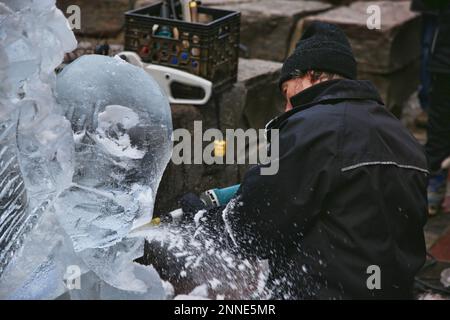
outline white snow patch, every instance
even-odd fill
[[[222,282],[219,280],[215,278],[213,278],[213,279],[209,281],[209,283],[212,289],[215,290],[221,285],[222,285]]]
[[[198,227],[200,223],[200,218],[201,220],[206,212],[206,210],[201,210],[197,212],[194,217],[194,221],[197,227]]]
[[[210,300],[210,299],[202,297],[190,295],[178,295],[173,299],[176,300]]]
[[[166,294],[166,299],[172,299],[174,297],[175,293],[174,287],[173,286],[170,282],[166,281],[162,281],[162,285],[164,290]]]
[[[208,298],[208,288],[207,284],[203,284],[199,286],[198,286],[193,290],[189,293],[189,296],[195,296],[199,297]]]

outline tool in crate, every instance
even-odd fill
[[[139,55],[134,52],[125,51],[118,54],[117,56],[131,64],[144,69],[148,74],[152,76],[159,85],[168,98],[170,104],[205,105],[211,97],[212,91],[212,82],[192,74],[176,69],[164,66],[154,64],[144,63],[139,56]],[[174,83],[178,83],[186,86],[200,88],[203,90],[203,98],[197,99],[177,98],[174,96],[172,88]]]
[[[187,0],[165,0],[148,6],[125,12],[125,36],[124,51],[136,52],[143,62],[167,67],[184,71],[212,82],[215,92],[221,92],[227,89],[237,81],[237,76],[239,56],[240,30],[240,12],[202,6],[199,1]]]

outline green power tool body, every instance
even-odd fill
[[[205,192],[200,195],[200,198],[205,205],[209,207],[218,207],[226,205],[234,196],[239,189],[240,185],[236,185],[221,189],[215,188],[217,189],[212,189]]]

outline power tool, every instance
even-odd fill
[[[233,198],[240,186],[240,184],[221,189],[216,188],[214,189],[208,190],[204,192],[200,195],[200,198],[204,204],[208,207],[218,207],[226,205]]]
[[[116,57],[120,58],[138,67],[142,68],[150,75],[154,78],[166,95],[168,97],[169,103],[173,104],[182,105],[186,104],[189,105],[205,105],[209,100],[212,94],[212,82],[195,75],[176,69],[164,66],[153,64],[144,63],[136,52],[125,51],[116,55]],[[203,90],[204,94],[203,98],[199,99],[182,99],[174,97],[172,90],[172,83],[177,83],[199,88]]]
[[[240,186],[240,184],[220,189],[217,188],[205,191],[199,197],[201,201],[205,204],[206,208],[214,208],[227,205],[233,197],[234,197]],[[183,210],[180,208],[175,210],[154,219],[150,222],[150,226],[156,226],[162,223],[175,223],[180,222],[183,218],[184,214]]]

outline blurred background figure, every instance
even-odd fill
[[[429,96],[431,84],[431,76],[428,67],[430,56],[431,48],[438,22],[438,13],[436,9],[431,8],[424,3],[427,1],[421,0],[412,0],[411,10],[420,13],[422,17],[421,52],[420,80],[419,93],[418,95],[422,112],[416,117],[415,124],[419,127],[426,127],[428,120],[427,110],[429,105]]]
[[[450,0],[423,0],[422,3],[427,11],[437,12],[437,25],[433,34],[429,55],[430,59],[427,64],[431,79],[431,84],[429,98],[428,115],[429,119],[428,126],[428,140],[426,144],[426,151],[431,173],[428,191],[429,209],[429,215],[435,215],[439,212],[445,196],[445,189],[448,171],[448,167],[444,162],[450,155]],[[427,26],[424,26],[424,34],[426,31]]]

